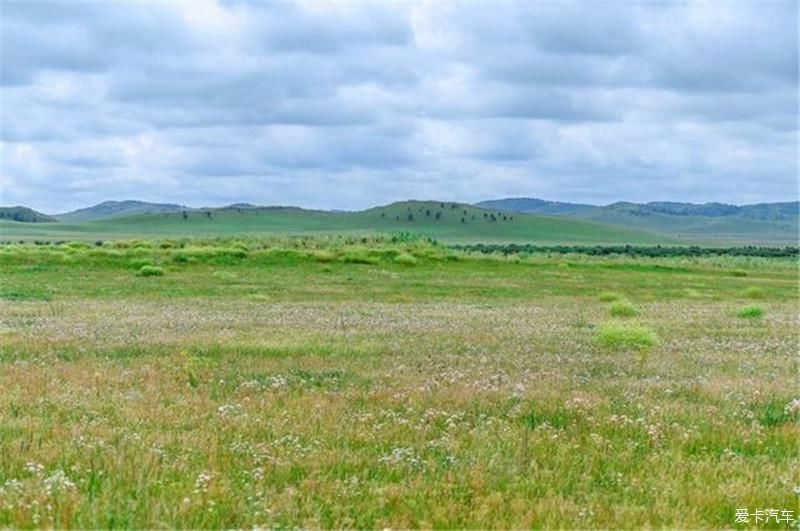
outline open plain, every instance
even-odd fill
[[[749,257],[637,258],[547,254],[477,255],[414,238],[329,237],[135,241],[2,246],[0,257],[0,527],[161,528],[323,527],[328,528],[482,527],[547,528],[734,527],[737,508],[798,510],[798,282],[796,260]]]

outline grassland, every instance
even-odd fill
[[[485,256],[454,251],[423,241],[393,241],[385,237],[328,237],[283,239],[143,240],[55,246],[5,245],[0,254],[0,527],[160,528],[303,527],[526,527],[543,528],[734,527],[736,508],[799,510],[798,276],[796,260],[743,257],[663,259],[545,255]],[[628,302],[636,311],[610,315],[615,300]],[[759,318],[741,318],[738,313],[757,304]],[[161,268],[163,274],[142,275],[145,268]]]
[[[453,203],[409,201],[358,212],[333,212],[284,207],[258,208],[230,208],[199,211],[148,214],[85,222],[23,223],[0,221],[0,240],[67,239],[117,239],[147,237],[200,237],[254,235],[368,234],[378,232],[390,233],[408,231],[450,242],[584,243],[603,244],[617,243],[648,244],[671,243],[672,239],[662,235],[579,220],[522,214],[509,214]]]

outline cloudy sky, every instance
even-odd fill
[[[52,213],[107,200],[131,198],[214,206],[237,201],[351,209],[412,197],[471,201],[508,196],[528,196],[567,201],[663,200],[745,202],[795,200],[798,194],[798,9],[796,1],[641,2],[409,3],[369,2],[6,2],[2,6],[2,204],[25,204]]]

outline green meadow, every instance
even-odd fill
[[[424,238],[362,234],[183,238],[176,228],[203,221],[222,227],[222,215],[214,220],[164,219],[175,229],[169,238],[2,245],[0,258],[0,527],[143,528],[642,528],[734,528],[737,509],[799,511],[798,273],[796,258],[723,257],[641,258],[545,253],[482,254],[458,251]],[[108,220],[104,234],[122,235],[141,230],[128,225],[117,234]],[[786,529],[790,524],[774,522],[761,527]]]

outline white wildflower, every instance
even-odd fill
[[[45,491],[48,496],[63,491],[74,490],[76,486],[62,470],[58,470],[44,480],[43,483]]]
[[[232,417],[239,416],[243,414],[243,410],[242,405],[237,403],[238,404],[225,404],[217,408],[217,412],[219,416],[224,417]]]
[[[210,486],[213,477],[210,473],[201,472],[197,477],[195,483],[195,494],[206,494]]]
[[[27,471],[31,474],[35,476],[39,476],[43,475],[44,471],[44,466],[38,463],[32,462],[27,462],[25,467]]]

